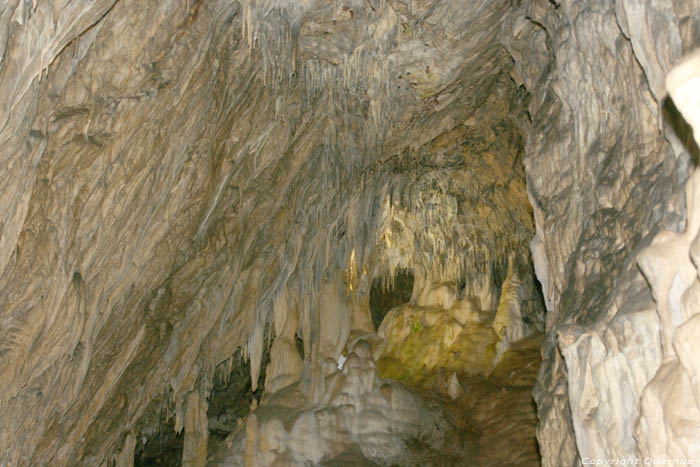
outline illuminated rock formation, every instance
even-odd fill
[[[700,16],[690,0],[442,0],[156,0],[8,0],[0,3],[0,466],[125,465],[162,462],[201,465],[216,458],[246,464],[348,461],[439,464],[441,448],[460,445],[449,456],[477,462],[577,466],[585,459],[652,458],[697,460],[700,390],[697,305],[697,143],[697,58],[668,74],[699,42]],[[530,385],[537,405],[537,442],[514,454],[504,450],[522,435],[534,443]],[[285,407],[297,417],[291,425],[271,407]],[[518,423],[511,426],[504,414],[518,413]],[[414,446],[410,459],[399,452]]]

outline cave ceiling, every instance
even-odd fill
[[[509,255],[527,256],[526,246],[534,230],[521,163],[527,98],[512,67],[513,58],[498,41],[503,28],[513,28],[509,1],[229,1],[151,2],[102,0],[94,2],[19,2],[0,6],[0,145],[0,336],[0,449],[23,438],[22,457],[59,464],[78,459],[101,460],[120,445],[120,433],[112,425],[133,426],[149,411],[156,395],[168,400],[181,428],[183,396],[199,381],[211,380],[216,367],[242,346],[253,367],[260,365],[263,334],[280,293],[309,314],[315,305],[309,300],[330,269],[347,269],[350,257],[366,275],[393,274],[398,267],[411,268],[425,281],[462,278],[493,263],[506,264]]]

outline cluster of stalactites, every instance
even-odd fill
[[[265,284],[256,304],[244,353],[251,363],[251,377],[256,387],[260,373],[266,324],[272,321],[283,322],[293,312],[296,334],[304,340],[305,354],[309,356],[311,343],[320,332],[318,300],[310,298],[317,296],[330,272],[346,270],[352,253],[357,274],[352,284],[354,296],[368,295],[371,277],[394,277],[398,269],[412,269],[418,285],[448,280],[458,282],[489,274],[495,268],[506,268],[509,254],[526,255],[527,241],[509,233],[513,230],[500,218],[485,219],[478,209],[460,209],[461,200],[448,192],[449,180],[439,175],[414,180],[410,177],[393,177],[377,168],[381,175],[368,175],[382,149],[384,134],[400,116],[396,91],[389,89],[390,75],[397,72],[392,52],[402,40],[402,17],[387,1],[377,1],[354,14],[355,27],[350,48],[340,49],[339,55],[330,57],[327,50],[314,49],[305,38],[309,23],[329,28],[328,40],[333,41],[333,27],[343,14],[342,5],[305,1],[247,0],[243,2],[243,36],[250,56],[260,60],[264,83],[277,96],[276,117],[285,116],[292,89],[301,96],[301,108],[309,108],[323,104],[317,114],[319,147],[302,170],[314,177],[298,190],[294,218],[303,234],[288,240],[284,252],[284,270],[272,284]],[[416,13],[413,6],[403,14]],[[275,335],[282,331],[275,326]]]
[[[282,324],[274,326],[275,337],[284,332],[289,344],[295,335],[303,338],[306,357],[310,355],[312,342],[320,338],[321,327],[325,325],[318,294],[330,283],[344,294],[344,300],[360,302],[368,293],[373,278],[380,277],[390,286],[399,270],[410,270],[415,277],[414,300],[421,290],[432,285],[447,282],[475,289],[489,289],[478,293],[493,296],[494,307],[497,303],[500,288],[509,269],[516,267],[521,270],[530,262],[528,244],[532,232],[525,226],[515,226],[516,220],[494,216],[485,217],[475,206],[464,206],[464,201],[450,189],[450,180],[441,172],[429,173],[417,178],[406,176],[378,177],[346,199],[337,193],[328,195],[331,199],[307,207],[308,231],[317,232],[312,238],[295,243],[294,250],[288,257],[295,258],[295,263],[289,265],[286,280],[275,283],[267,295],[268,299],[256,308],[256,320],[248,341],[246,355],[251,361],[251,378],[257,384],[262,358],[265,326],[267,322],[285,323],[289,320],[294,323],[294,330]],[[532,273],[523,270],[521,274],[526,277]],[[294,369],[300,366],[295,358]]]
[[[336,193],[322,203],[315,203],[307,207],[306,232],[315,232],[312,236],[301,232],[298,237],[289,239],[285,254],[290,263],[286,265],[283,278],[272,283],[255,307],[254,320],[243,355],[249,361],[253,388],[257,388],[265,342],[271,343],[271,365],[280,367],[266,376],[270,382],[279,377],[273,388],[290,382],[301,375],[301,355],[288,358],[292,353],[297,353],[294,342],[298,336],[304,343],[304,359],[312,356],[312,345],[320,345],[329,321],[350,319],[352,297],[357,298],[368,294],[367,273],[370,258],[377,238],[376,229],[377,207],[372,189],[366,189],[346,199]],[[283,354],[286,364],[277,363],[276,358]],[[328,307],[334,308],[330,317]],[[288,373],[284,366],[291,368]],[[348,327],[346,322],[340,327]]]
[[[472,281],[484,275],[503,275],[508,268],[509,258],[515,257],[518,263],[527,265],[529,232],[525,229],[512,228],[493,216],[486,218],[480,215],[479,211],[470,207],[460,208],[460,200],[448,191],[447,180],[436,176],[426,176],[414,184],[403,181],[403,186],[384,198],[379,229],[380,242],[372,267],[374,277],[385,277],[390,285],[398,270],[409,269],[413,272],[417,286],[446,282],[462,283]],[[427,189],[434,182],[438,189]]]
[[[249,55],[260,54],[264,84],[272,88],[279,97],[283,106],[290,89],[295,86],[301,86],[302,107],[307,108],[316,98],[323,97],[330,115],[339,114],[348,109],[348,100],[364,99],[369,107],[370,119],[364,122],[365,130],[362,135],[375,141],[382,138],[381,131],[390,117],[389,78],[392,62],[386,59],[401,37],[401,17],[388,2],[380,1],[372,8],[364,7],[366,11],[361,18],[355,13],[348,14],[348,7],[335,2],[331,4],[309,1],[245,0],[243,4],[242,34],[248,46]],[[330,29],[325,41],[333,37],[333,26],[344,19],[352,19],[356,24],[351,47],[344,50],[334,50],[331,56],[310,46],[305,47],[303,39],[305,24],[317,23]]]
[[[386,49],[399,39],[400,23],[398,16],[387,2],[379,1],[367,21],[372,23],[371,33],[359,28],[353,48],[331,62],[315,55],[313,50],[302,50],[302,29],[305,23],[324,20],[324,6],[312,1],[243,1],[243,34],[251,60],[254,54],[261,62],[263,83],[277,96],[276,119],[287,114],[288,97],[294,87],[301,97],[301,109],[313,107],[322,98],[321,114],[316,118],[321,129],[318,139],[322,144],[308,163],[308,172],[315,174],[314,181],[301,189],[300,198],[314,201],[304,203],[296,216],[307,232],[318,232],[312,236],[306,235],[302,242],[297,238],[288,240],[284,257],[294,260],[286,266],[286,270],[258,302],[244,355],[251,361],[251,377],[255,387],[260,371],[265,326],[272,318],[276,322],[285,320],[277,315],[290,308],[297,309],[298,334],[303,338],[308,353],[318,310],[316,301],[308,299],[286,306],[277,305],[287,301],[288,291],[293,290],[301,297],[315,296],[319,291],[328,270],[344,269],[351,250],[357,252],[356,260],[362,265],[374,242],[372,231],[372,186],[361,186],[352,196],[347,196],[342,186],[354,187],[359,177],[365,183],[364,168],[367,164],[366,158],[379,151],[385,125],[391,105],[387,89],[389,66]],[[332,10],[333,24],[340,15],[343,6],[333,3]]]

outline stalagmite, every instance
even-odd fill
[[[202,467],[206,465],[207,455],[208,434],[207,415],[207,398],[201,396],[198,390],[194,390],[189,396],[187,400],[187,406],[184,425],[185,432],[184,437],[184,446],[182,463],[183,467]]]
[[[351,310],[344,296],[344,288],[338,271],[330,273],[328,279],[321,287],[318,306],[320,318],[319,362],[327,358],[337,359],[348,338],[351,329]]]
[[[299,380],[302,372],[302,360],[297,349],[295,341],[299,322],[298,311],[295,303],[289,303],[289,296],[284,292],[277,300],[274,307],[275,319],[275,338],[270,349],[270,362],[266,369],[264,386],[266,391],[275,392]]]
[[[429,410],[419,397],[399,384],[388,385],[377,378],[375,366],[368,342],[358,341],[353,348],[342,370],[338,371],[332,361],[324,377],[327,381],[321,403],[308,408],[307,401],[297,400],[297,406],[290,407],[283,391],[270,397],[264,404],[269,409],[249,417],[244,431],[233,436],[229,443],[230,447],[214,454],[210,465],[265,465],[315,463],[341,454],[354,446],[360,451],[358,461],[373,459],[396,463],[410,462],[411,456],[406,451],[402,436],[410,435],[440,443],[441,437],[440,431],[446,429],[442,413]],[[400,433],[402,437],[391,434]]]

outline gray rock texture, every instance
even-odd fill
[[[533,226],[520,222],[529,209],[521,182],[519,205],[501,206],[512,179],[522,178],[517,151],[519,132],[512,123],[522,110],[517,90],[507,78],[513,61],[497,41],[510,2],[366,2],[98,1],[86,6],[82,2],[18,0],[0,5],[1,161],[0,192],[0,462],[12,465],[98,465],[113,458],[123,462],[145,434],[152,433],[165,412],[176,418],[175,429],[185,431],[188,459],[197,459],[207,397],[217,366],[230,360],[240,346],[250,361],[253,390],[258,383],[267,328],[281,335],[289,319],[296,320],[308,361],[317,366],[323,336],[347,336],[346,314],[323,311],[319,290],[333,282],[354,257],[360,293],[370,271],[388,269],[389,258],[376,253],[385,199],[393,197],[416,207],[440,196],[468,214],[476,199],[500,228],[513,224],[516,234],[495,236],[477,227],[458,239],[464,228],[442,232],[438,224],[420,230],[422,240],[413,247],[417,270],[465,271],[478,264],[504,268],[514,247],[523,259]],[[459,175],[455,191],[448,192],[450,177],[472,151],[420,151],[438,136],[454,129],[462,139],[450,141],[502,160],[504,179],[484,181],[470,192],[468,178]],[[272,362],[273,376],[298,375],[299,367],[286,373]],[[486,262],[479,252],[503,252]],[[408,190],[421,178],[421,190]]]
[[[666,93],[664,81],[671,67],[700,42],[697,1],[591,0],[280,0],[94,0],[8,0],[0,3],[0,465],[131,465],[135,448],[168,418],[184,433],[185,462],[201,466],[207,455],[207,407],[214,376],[232,363],[238,348],[250,364],[251,389],[281,390],[300,379],[309,384],[309,401],[321,403],[321,366],[326,358],[337,358],[348,340],[373,331],[367,304],[370,285],[378,276],[390,282],[399,267],[415,273],[413,301],[442,283],[480,300],[480,308],[495,311],[508,270],[518,270],[518,312],[502,314],[523,319],[523,329],[545,328],[543,362],[535,388],[539,422],[537,433],[543,466],[578,465],[583,457],[696,456],[697,433],[682,427],[681,404],[698,401],[694,242],[694,216],[686,210],[685,184],[698,159],[692,132]],[[659,263],[667,247],[683,267],[681,274]],[[268,343],[271,361],[265,379],[261,378]],[[662,230],[687,236],[677,245]]]
[[[524,2],[521,16],[515,23],[510,47],[515,59],[515,80],[522,81],[531,94],[529,107],[532,118],[524,159],[537,230],[532,254],[548,308],[543,363],[535,390],[539,418],[538,435],[543,465],[576,465],[584,458],[624,458],[641,454],[633,428],[640,411],[640,395],[662,361],[659,318],[652,310],[656,307],[637,266],[638,255],[660,229],[682,230],[685,224],[683,185],[698,153],[686,125],[665,93],[663,81],[671,66],[697,42],[698,18],[690,2],[592,1]]]

